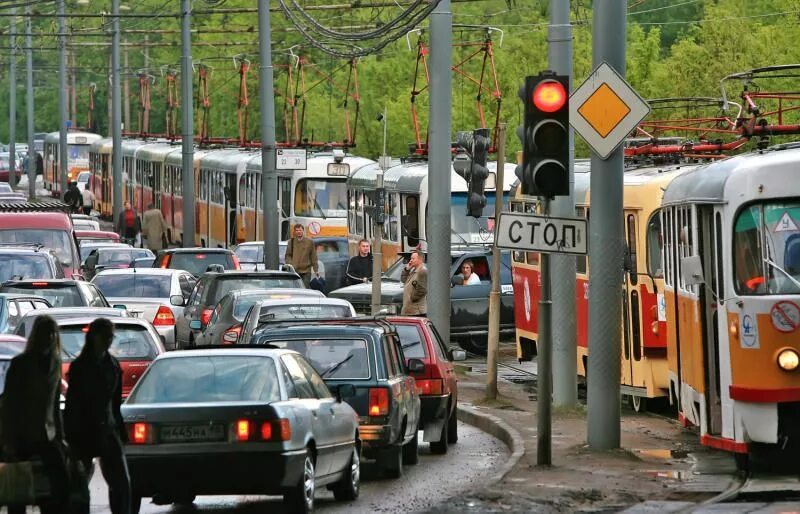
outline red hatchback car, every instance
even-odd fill
[[[461,349],[448,350],[430,320],[422,317],[399,317],[393,316],[386,319],[395,326],[401,342],[405,359],[421,359],[426,366],[423,372],[410,374],[415,378],[416,387],[421,399],[420,429],[424,430],[424,441],[430,442],[432,453],[443,454],[447,452],[448,445],[457,442],[458,434],[456,410],[458,395],[457,379],[452,361],[464,360],[467,354]]]
[[[115,336],[109,351],[119,361],[123,374],[122,395],[123,399],[127,397],[135,384],[157,356],[165,351],[159,335],[148,321],[142,319],[122,317],[118,318],[108,318],[114,324]],[[59,326],[62,349],[62,366],[63,376],[68,380],[68,372],[70,364],[80,353],[85,341],[85,337],[88,326],[95,318],[56,319]]]

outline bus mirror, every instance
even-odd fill
[[[680,263],[681,265],[681,277],[686,286],[691,286],[705,283],[703,272],[702,263],[700,256],[689,256],[681,259]]]

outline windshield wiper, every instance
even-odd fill
[[[320,205],[316,196],[315,195],[314,202],[314,206],[320,211],[320,215],[325,221],[327,218],[327,217],[324,212]]]
[[[462,235],[451,228],[451,233],[457,236],[465,245],[469,246],[470,244]]]
[[[339,369],[342,365],[349,361],[354,355],[355,354],[350,354],[342,360],[335,364],[331,367],[321,374],[321,377],[325,377]]]
[[[412,347],[416,346],[420,344],[420,341],[415,341],[413,342],[407,343],[402,346],[402,349],[405,350]]]
[[[782,268],[776,263],[768,258],[764,258],[763,261],[769,265],[773,267],[787,277],[794,285],[800,289],[800,282],[796,279],[788,272]]]

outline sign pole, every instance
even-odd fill
[[[271,53],[271,21],[268,0],[258,0],[259,51],[259,95],[261,122],[262,206],[264,253],[265,269],[278,269],[279,264],[280,216],[281,212],[278,203],[278,178],[276,167],[275,105],[274,96],[274,72]]]
[[[541,284],[539,307],[538,371],[537,384],[537,403],[538,407],[537,424],[537,464],[541,466],[551,466],[551,414],[552,392],[552,336],[551,317],[552,309],[551,292],[550,253],[540,253],[540,262]],[[543,197],[541,201],[545,218],[549,213],[549,198]]]
[[[498,394],[497,379],[497,366],[499,345],[500,307],[500,292],[501,252],[495,237],[493,244],[491,276],[491,291],[489,297],[489,317],[488,338],[486,398],[496,399]],[[502,122],[498,128],[498,139],[495,197],[495,223],[498,224],[503,207],[505,153],[505,136],[506,126]]]

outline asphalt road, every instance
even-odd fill
[[[459,423],[459,442],[451,447],[445,456],[431,455],[427,444],[420,442],[420,457],[418,466],[406,466],[402,479],[394,480],[381,478],[372,464],[366,462],[362,466],[362,485],[360,498],[354,503],[337,503],[332,494],[324,488],[317,489],[317,511],[332,513],[364,514],[385,513],[402,513],[424,511],[450,498],[483,485],[488,476],[507,458],[508,452],[503,443],[471,426]],[[280,497],[252,496],[200,496],[195,502],[196,509],[185,509],[169,506],[155,506],[148,497],[143,500],[141,513],[211,512],[218,514],[284,512]],[[108,513],[107,489],[98,468],[91,483],[92,513]]]

